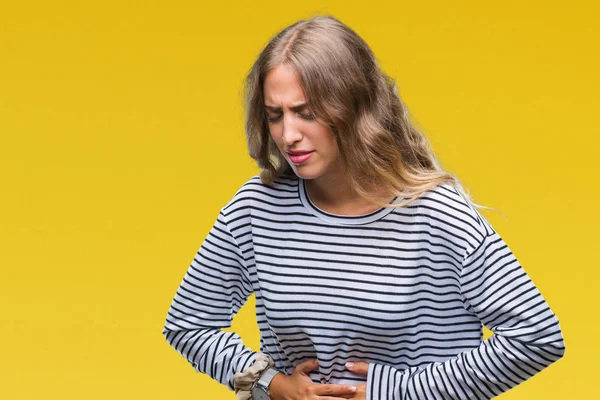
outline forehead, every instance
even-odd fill
[[[301,85],[295,72],[289,66],[283,65],[278,65],[270,70],[266,73],[264,84],[264,101],[265,105],[280,107],[290,107],[305,101],[305,97],[304,90]]]

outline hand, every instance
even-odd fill
[[[271,382],[269,389],[270,397],[274,400],[337,400],[352,399],[357,390],[357,386],[342,384],[322,384],[314,383],[309,376],[308,373],[318,368],[318,360],[308,360],[298,365],[290,376],[280,373],[275,376]]]
[[[346,362],[346,367],[353,373],[367,377],[369,367],[369,363],[363,362]],[[352,397],[348,397],[351,399],[358,400],[366,400],[366,383],[356,385],[356,391]]]

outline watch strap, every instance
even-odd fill
[[[274,360],[268,355],[260,352],[258,356],[255,360],[246,370],[234,374],[234,389],[238,400],[247,400],[251,399],[251,391],[264,372],[269,368],[274,366]]]
[[[268,389],[270,384],[272,380],[279,372],[279,371],[273,368],[270,368],[263,372],[263,373],[260,377],[256,385],[260,385],[266,389]]]

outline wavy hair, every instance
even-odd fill
[[[468,202],[479,208],[489,208],[474,203],[457,177],[441,168],[426,136],[410,122],[408,109],[401,100],[395,81],[381,70],[370,47],[356,32],[332,16],[326,15],[298,21],[279,32],[271,39],[259,55],[246,77],[244,88],[245,129],[249,153],[261,169],[260,178],[267,185],[283,174],[294,172],[271,138],[265,112],[263,87],[266,74],[277,65],[287,65],[294,70],[305,93],[306,101],[319,122],[332,130],[339,147],[345,174],[352,188],[363,198],[382,207],[403,207],[416,200],[422,193],[446,182],[456,188]],[[408,198],[399,204],[389,204],[373,196],[376,188],[390,194]]]

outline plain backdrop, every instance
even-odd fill
[[[597,397],[598,323],[598,169],[599,12],[595,2],[513,1],[494,2],[402,1],[375,2],[329,1],[276,2],[258,1],[95,1],[56,1],[3,2],[0,13],[0,304],[0,398],[15,399],[236,399],[225,387],[198,373],[164,340],[161,331],[170,302],[184,274],[221,209],[245,181],[259,171],[246,152],[240,91],[247,70],[271,36],[296,20],[329,12],[353,28],[371,45],[383,69],[396,80],[403,100],[430,140],[443,167],[458,176],[477,202],[500,210],[483,212],[528,272],[560,320],[567,346],[565,358],[501,397],[505,399],[576,399]],[[241,334],[246,344],[258,351],[259,337],[254,315],[254,298],[250,298],[230,328]]]

